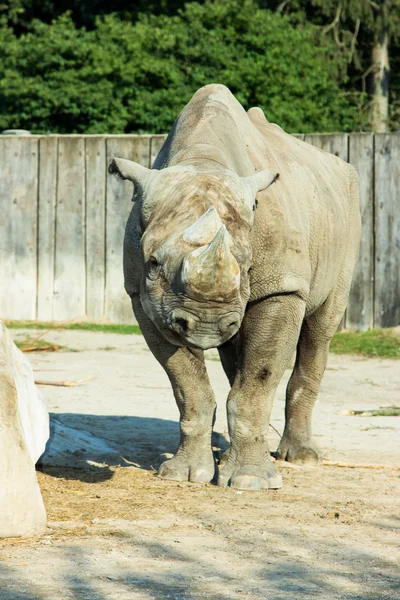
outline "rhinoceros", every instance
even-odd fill
[[[269,123],[260,107],[246,111],[225,86],[214,83],[201,88],[181,111],[151,170],[123,158],[113,158],[108,171],[134,183],[133,207],[127,223],[124,245],[124,285],[131,299],[134,313],[149,347],[169,377],[180,413],[180,443],[175,455],[160,466],[159,477],[175,481],[208,482],[217,477],[218,485],[249,490],[281,488],[283,480],[269,452],[267,434],[275,390],[296,351],[296,362],[287,388],[284,431],[277,452],[278,458],[294,462],[318,461],[320,453],[312,438],[312,413],[326,365],[330,341],[345,312],[353,271],[357,258],[360,233],[357,174],[354,167],[284,132],[279,126]],[[216,406],[202,353],[209,348],[217,348],[231,388],[226,404],[230,442],[229,458],[219,473],[212,453],[211,438]]]

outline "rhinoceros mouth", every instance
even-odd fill
[[[194,317],[193,314],[183,310],[178,309],[170,312],[167,319],[158,327],[160,331],[166,339],[175,345],[184,346],[205,350],[211,348],[218,347],[234,336],[240,328],[241,322],[239,313],[231,313],[225,314],[212,321],[205,321]]]

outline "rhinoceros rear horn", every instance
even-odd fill
[[[196,222],[186,229],[182,236],[184,241],[189,244],[200,246],[211,242],[223,224],[215,207],[211,206]]]
[[[119,158],[113,158],[108,168],[109,174],[115,175],[123,180],[129,180],[136,185],[144,186],[151,172],[151,170],[130,160]]]

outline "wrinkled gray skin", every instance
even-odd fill
[[[132,300],[134,313],[151,351],[168,374],[180,412],[180,445],[174,457],[160,465],[159,476],[178,481],[210,482],[217,473],[211,447],[215,401],[205,367],[203,349],[217,347],[231,387],[227,407],[231,445],[228,462],[218,475],[218,485],[253,490],[282,487],[281,476],[270,458],[267,434],[274,393],[293,353],[297,350],[295,366],[287,389],[285,430],[278,449],[278,457],[294,462],[318,461],[319,454],[311,433],[311,416],[327,361],[329,343],[344,313],[358,250],[360,230],[357,177],[353,168],[339,159],[298,140],[268,122],[258,107],[245,111],[225,86],[211,84],[199,90],[180,114],[151,171],[124,159],[114,159],[109,171],[134,182],[134,205],[127,225],[124,250],[125,287]]]

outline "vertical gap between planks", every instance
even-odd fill
[[[103,209],[103,220],[104,226],[103,230],[104,242],[103,265],[103,271],[104,275],[103,280],[104,281],[102,293],[103,294],[102,305],[103,306],[102,313],[102,318],[104,318],[106,313],[105,304],[106,306],[106,297],[105,293],[106,287],[105,288],[106,282],[106,223],[106,208],[107,186],[108,167],[107,160],[107,142],[106,138],[103,139],[104,145],[105,174],[104,179],[104,201],[102,211]]]
[[[107,151],[107,140],[105,137],[104,142],[104,149],[105,171],[104,196],[103,210],[104,226],[103,232],[104,238],[104,243],[103,264],[104,270],[103,299],[103,319],[106,314],[106,253],[106,236],[107,214],[106,210],[107,192],[108,166]]]
[[[372,286],[372,327],[375,328],[376,324],[375,312],[376,296],[376,207],[376,193],[375,182],[376,160],[375,150],[376,144],[376,135],[373,133],[372,142],[372,189],[372,260],[372,275],[373,279]]]
[[[85,318],[87,318],[88,312],[88,273],[87,250],[88,245],[87,242],[88,228],[87,217],[88,213],[87,206],[87,188],[88,190],[87,181],[87,139],[88,138],[84,137],[83,149],[84,155],[84,186],[82,203],[83,205],[83,213],[82,226],[84,230],[83,240],[84,248],[84,271],[85,269],[84,278],[85,283],[84,304],[84,310]]]
[[[351,160],[350,153],[350,135],[346,134],[345,133],[346,147],[346,161],[349,165],[350,163],[350,158]],[[349,296],[346,308],[343,317],[342,321],[343,325],[344,332],[347,328],[347,319],[348,305],[350,297],[350,293],[349,291]]]
[[[108,176],[108,136],[105,140],[105,165],[106,177],[104,189],[104,240],[104,273],[103,296],[103,318],[105,318],[107,314],[106,302],[107,276],[107,209],[108,187],[107,174]]]
[[[152,144],[153,136],[150,136],[149,139],[149,144],[148,159],[148,163],[147,167],[151,169],[152,163],[151,165],[152,159],[151,161],[152,155]]]
[[[41,146],[41,138],[38,138],[37,143],[37,189],[36,200],[37,204],[36,207],[36,291],[35,314],[35,319],[38,320],[39,296],[39,253],[40,227],[39,214],[40,192],[40,168]]]
[[[54,320],[54,288],[56,277],[57,248],[56,237],[57,239],[57,222],[58,200],[59,176],[59,141],[60,137],[57,135],[56,152],[57,157],[56,162],[55,192],[54,215],[52,237],[52,241],[54,246],[53,261],[53,276],[51,298],[51,320]]]

